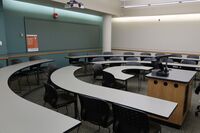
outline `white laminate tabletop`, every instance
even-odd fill
[[[99,54],[97,55],[84,55],[70,56],[66,56],[66,58],[74,59],[79,58],[84,58],[99,57],[154,57],[156,56],[144,55],[127,55],[119,54],[107,55]]]
[[[71,66],[67,66],[57,70],[56,71],[52,73],[51,78],[52,82],[58,86],[66,90],[70,91],[74,93],[81,94],[97,98],[108,101],[114,103],[120,104],[126,106],[140,110],[156,115],[168,118],[176,107],[177,103],[160,99],[143,95],[138,94],[110,88],[87,83],[78,79],[74,76],[74,72],[80,67]]]
[[[32,61],[9,66],[4,68],[0,69],[0,108],[1,106],[0,113],[0,133],[62,133],[72,128],[80,123],[80,121],[74,119],[51,110],[26,100],[13,92],[8,85],[8,80],[11,75],[17,71],[24,68],[34,65],[45,63],[52,61],[53,60],[48,60],[44,59],[42,60]]]
[[[97,64],[107,64],[122,63],[137,62],[143,64],[151,64],[151,61],[126,61],[123,60],[119,61],[102,61],[92,62],[90,63]],[[167,63],[167,65],[170,66],[176,66],[185,67],[196,68],[200,68],[200,65],[193,65],[189,64],[175,63]],[[164,62],[161,64],[165,65],[166,63]]]
[[[146,77],[151,78],[161,79],[165,80],[169,80],[173,81],[186,83],[190,82],[195,75],[196,73],[196,71],[192,71],[177,69],[169,69],[169,76],[167,77],[152,75],[152,73],[147,74]]]
[[[152,68],[153,67],[139,66],[117,66],[115,67],[109,67],[103,70],[103,71],[113,74],[113,75],[116,79],[123,80],[125,80],[123,81],[130,79],[128,78],[134,77],[134,75],[128,74],[121,72],[124,70],[130,69],[145,70],[151,70]]]
[[[168,58],[174,59],[187,60],[200,61],[200,59],[193,58],[189,58],[179,57],[170,57]]]

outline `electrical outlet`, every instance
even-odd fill
[[[0,41],[0,46],[2,46],[2,41]]]

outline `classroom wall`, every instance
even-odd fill
[[[112,48],[115,49],[140,50],[153,51],[174,52],[179,52],[195,54],[195,53],[200,54],[200,36],[199,38],[200,32],[200,21],[184,21],[162,22],[162,19],[159,23],[159,21],[149,22],[113,22],[112,25]]]
[[[60,21],[52,21],[39,19],[27,18],[25,20],[26,34],[30,34],[32,35],[34,34],[38,36],[39,50],[42,51],[53,51],[66,49],[70,50],[71,49],[92,49],[101,48],[100,41],[100,37],[101,27],[98,25],[84,24],[76,23],[72,23]]]
[[[200,14],[200,2],[197,3],[191,3],[156,6],[143,7],[122,9],[123,17],[145,17],[146,15],[147,20],[141,20],[137,19],[136,21],[118,22],[114,21],[112,23],[112,48],[123,49],[132,50],[130,49],[137,50],[157,51],[170,52],[176,52],[187,53],[196,54],[194,53],[200,54],[200,40],[199,36],[200,32],[200,19],[196,20],[195,19],[200,17],[196,16],[189,20],[176,20],[178,16],[172,19],[165,21],[159,20],[159,16],[171,15],[188,14]],[[134,4],[160,3],[170,1],[168,0],[133,0]]]
[[[2,0],[0,0],[0,42],[1,40],[3,45],[1,46],[0,47],[0,55],[7,54],[6,40],[5,35],[5,28],[4,17],[2,4]]]
[[[5,20],[6,37],[7,45],[7,54],[25,53],[27,52],[26,47],[26,39],[25,41],[26,28],[28,29],[27,25],[25,20],[29,19],[36,20],[43,20],[52,24],[53,21],[56,26],[57,24],[56,22],[71,25],[75,25],[81,28],[76,28],[75,32],[79,33],[83,33],[83,31],[82,31],[85,27],[86,24],[89,27],[96,27],[99,29],[97,30],[90,31],[94,33],[93,34],[100,36],[97,38],[96,36],[95,44],[90,43],[86,44],[86,48],[82,46],[83,39],[79,39],[73,40],[68,39],[71,41],[61,40],[66,42],[49,43],[45,44],[39,44],[42,52],[43,51],[68,50],[71,49],[87,49],[102,48],[101,33],[102,35],[102,17],[100,16],[93,15],[75,12],[65,10],[51,7],[47,6],[39,5],[12,0],[3,0],[3,4]],[[68,64],[68,62],[65,61],[64,56],[66,55],[54,55],[55,59],[57,60],[62,57],[63,62],[66,62],[65,64],[61,64],[61,66]],[[59,14],[59,18],[55,21],[52,16],[53,12],[55,12]],[[43,32],[47,32],[50,30],[42,26],[38,28],[42,28]],[[89,41],[90,37],[84,39],[85,43]],[[85,35],[91,35],[92,33],[90,33],[84,32]],[[67,38],[68,36],[62,35]],[[75,46],[73,41],[75,41]],[[47,38],[45,39],[49,39],[51,38]],[[61,63],[59,62],[57,61],[57,63]],[[72,28],[71,31],[73,30]],[[80,31],[77,30],[79,29]]]

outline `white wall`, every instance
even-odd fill
[[[124,22],[126,23],[114,22],[112,24],[112,48],[119,48],[131,50],[131,49],[136,50],[148,50],[157,51],[157,50],[165,52],[178,52],[195,53],[199,53],[200,55],[200,21],[192,22],[160,22],[156,21],[158,22]]]

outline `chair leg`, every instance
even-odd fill
[[[26,79],[29,87],[31,90],[31,86],[29,81],[29,77],[30,76],[26,75]]]
[[[79,133],[81,125],[79,127],[78,125],[77,132],[78,133]]]
[[[66,107],[66,114],[70,113],[69,112],[67,106]]]
[[[78,118],[78,110],[77,99],[74,103],[74,108],[75,118]]]
[[[111,130],[108,126],[108,129],[109,133],[111,133]]]
[[[19,92],[21,92],[22,91],[21,86],[21,78],[19,76],[17,80],[18,82]]]

